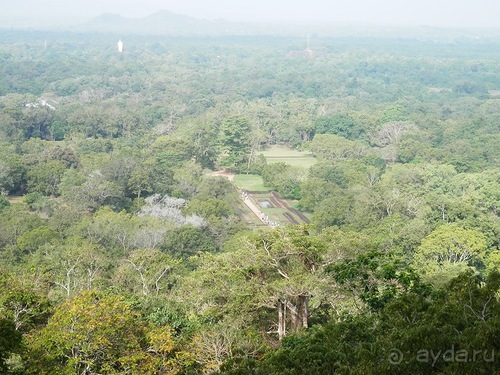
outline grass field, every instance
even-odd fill
[[[286,147],[280,146],[273,146],[268,149],[260,153],[265,156],[268,163],[270,164],[279,162],[283,162],[293,166],[297,166],[301,167],[308,168],[315,164],[316,160],[311,153],[291,149]]]
[[[18,203],[22,203],[24,199],[24,196],[7,196],[8,201],[12,204]]]
[[[239,174],[234,177],[234,183],[241,189],[252,191],[269,191],[269,188],[266,188],[263,184],[262,177],[257,175],[245,174]]]

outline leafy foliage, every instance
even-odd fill
[[[131,48],[121,55],[109,48],[109,35],[0,30],[0,315],[0,372],[8,374],[173,373],[303,374],[498,373],[498,364],[489,360],[490,351],[498,349],[498,270],[500,266],[499,179],[499,56],[497,39],[431,41],[389,38],[317,37],[311,53],[294,52],[301,43],[289,37],[186,37],[126,36]],[[233,180],[233,173],[255,173],[268,190],[278,225],[270,229],[251,214],[253,194],[235,187],[249,175]],[[288,225],[275,192],[282,196],[306,225]],[[285,163],[272,158],[270,148],[292,150]],[[460,361],[475,350],[483,351],[471,361]],[[452,350],[455,361],[446,361],[443,353]],[[396,363],[390,354],[403,355],[404,360]],[[309,151],[306,165],[301,158]]]
[[[498,336],[498,301],[499,273],[492,274],[483,286],[471,273],[465,273],[452,281],[446,288],[431,296],[422,295],[416,290],[405,292],[383,307],[377,314],[369,316],[350,316],[314,329],[305,334],[286,338],[281,348],[269,354],[257,363],[246,364],[224,372],[230,374],[258,374],[271,373],[294,374],[323,374],[327,373],[346,374],[457,373],[493,373],[500,370],[494,356],[499,347]]]

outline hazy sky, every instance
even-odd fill
[[[115,13],[130,17],[142,17],[160,10],[167,10],[200,18],[214,19],[223,18],[232,21],[257,21],[302,22],[306,23],[317,22],[339,24],[371,24],[406,25],[411,26],[420,25],[452,27],[500,27],[500,0],[304,0],[300,1],[296,0],[0,0],[0,18],[4,23],[8,20],[49,21],[91,18],[105,12]]]

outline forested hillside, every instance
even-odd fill
[[[494,39],[439,41],[390,38],[341,38],[312,36],[306,49],[306,38],[278,37],[205,37],[121,36],[123,52],[117,52],[117,35],[14,31],[0,31],[0,374],[15,374],[489,374],[500,373],[500,221],[500,43]],[[270,220],[248,203],[258,191],[266,191],[283,221]],[[290,150],[291,156],[281,161],[269,156],[273,150]]]

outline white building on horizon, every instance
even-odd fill
[[[120,39],[117,44],[118,50],[121,54],[123,51],[123,43]]]

